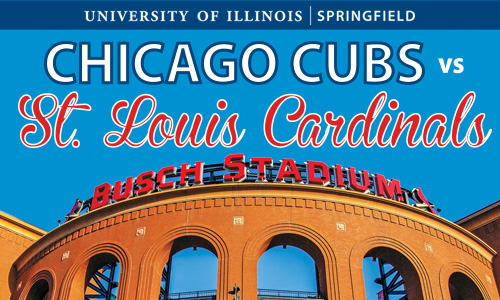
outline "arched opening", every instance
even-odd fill
[[[321,252],[315,244],[301,236],[290,234],[282,234],[273,237],[269,242],[265,251],[259,259],[257,266],[257,278],[258,296],[259,300],[290,298],[319,298],[327,296],[326,285],[325,266],[323,257]]]
[[[173,243],[168,261],[163,269],[159,299],[161,300],[172,299],[186,299],[211,300],[216,298],[217,288],[218,266],[218,260],[216,251],[212,244],[201,237],[189,236],[176,239]]]
[[[115,300],[117,297],[120,273],[121,268],[119,263],[115,256],[106,253],[97,255],[91,258],[88,265],[85,280],[85,300],[99,299],[110,300]]]
[[[26,298],[26,300],[48,300],[49,292],[49,285],[47,281],[43,279],[41,279],[36,282],[31,288]]]
[[[485,300],[479,289],[476,285],[468,276],[464,274],[459,272],[455,272],[450,276],[449,283],[449,288],[451,300],[467,300],[471,299],[478,300]]]
[[[397,269],[387,262],[377,257],[365,257],[363,260],[363,271],[365,282],[366,300],[375,300],[386,299],[390,300],[397,299],[407,299],[407,297],[404,282],[401,275]]]
[[[366,296],[366,300],[419,300],[423,299],[423,295],[421,287],[420,279],[416,270],[409,260],[404,255],[393,249],[382,247],[377,247],[368,252],[363,260],[363,272]]]

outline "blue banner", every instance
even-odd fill
[[[83,29],[87,30],[108,29],[185,29],[198,30],[231,29],[259,30],[266,29],[294,30],[299,29],[307,30],[322,29],[408,29],[500,29],[498,18],[500,3],[495,1],[407,1],[403,2],[389,1],[345,1],[323,2],[298,1],[294,2],[274,1],[241,1],[237,2],[215,1],[171,1],[167,2],[147,1],[104,1],[100,2],[76,1],[6,1],[0,3],[0,29]]]

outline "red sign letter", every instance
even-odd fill
[[[335,183],[335,187],[340,188],[345,188],[343,171],[342,168],[342,166],[338,164],[337,163],[334,167]]]
[[[133,177],[128,177],[126,180],[125,186],[122,194],[122,182],[120,181],[116,181],[115,184],[113,194],[113,198],[115,201],[119,201],[124,200],[129,198],[132,194]]]
[[[157,175],[156,181],[158,190],[170,189],[174,189],[175,187],[175,182],[165,182],[165,179],[166,175],[176,174],[177,170],[175,166],[168,166],[170,167],[165,167],[160,170]]]
[[[266,166],[268,167],[272,167],[273,163],[272,158],[268,158],[258,157],[257,158],[253,157],[252,159],[251,157],[251,162],[250,166],[258,166],[258,171],[257,180],[255,181],[262,182],[267,182],[266,177]]]
[[[330,173],[327,165],[321,162],[313,161],[308,161],[307,164],[307,179],[309,184],[316,184],[326,186],[330,184]],[[320,171],[321,177],[316,177],[316,171]]]
[[[139,196],[142,195],[150,193],[153,190],[154,186],[154,181],[151,179],[155,176],[153,171],[148,171],[141,174],[137,177],[136,182],[137,184],[140,188],[135,191],[135,194]]]
[[[349,187],[354,190],[360,192],[365,192],[369,190],[370,182],[368,171],[364,170],[360,172],[360,183],[358,183],[355,170],[353,167],[349,167],[348,170]]]
[[[94,193],[91,204],[90,210],[93,210],[106,205],[109,203],[109,199],[111,187],[111,185],[107,183],[105,183],[100,185],[95,188]]]
[[[201,161],[196,162],[196,163],[194,168],[190,168],[189,164],[185,163],[181,165],[181,172],[179,186],[183,187],[188,185],[188,176],[194,176],[194,184],[196,185],[203,184],[203,169],[204,163]]]
[[[245,158],[243,154],[233,154],[227,156],[224,161],[224,167],[227,171],[232,172],[239,172],[233,175],[231,174],[227,174],[223,177],[225,182],[241,182],[245,180],[247,176],[247,169],[245,163]]]
[[[302,183],[302,178],[298,169],[293,159],[283,159],[277,176],[276,179],[277,182],[284,182],[284,179],[291,179],[294,183],[297,181],[301,183]]]
[[[375,192],[377,196],[381,196],[386,198],[393,199],[400,202],[404,202],[401,188],[399,180],[393,179],[391,181],[390,186],[384,176],[379,174],[375,174]]]

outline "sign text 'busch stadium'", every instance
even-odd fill
[[[113,185],[105,183],[95,187],[93,197],[85,201],[77,199],[71,211],[66,217],[67,221],[85,213],[107,205],[134,197],[156,192],[198,185],[243,182],[268,182],[306,184],[345,189],[383,197],[423,209],[437,215],[433,205],[426,198],[419,187],[412,190],[402,188],[399,181],[395,179],[388,180],[381,174],[370,175],[367,170],[357,171],[352,167],[345,168],[338,164],[329,166],[323,162],[310,160],[303,164],[296,164],[295,159],[283,159],[276,163],[269,157],[252,157],[248,163],[243,154],[232,154],[225,157],[223,164],[206,165],[203,161],[197,161],[194,166],[184,163],[180,166],[180,170],[174,166],[168,166],[161,168],[158,172],[150,171],[143,172],[135,178],[129,177],[123,182],[119,180]]]

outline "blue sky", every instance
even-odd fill
[[[0,48],[0,57],[4,58],[0,66],[3,95],[3,115],[0,119],[3,158],[0,179],[5,185],[0,204],[0,210],[47,230],[51,230],[69,212],[76,198],[87,199],[91,197],[95,186],[137,175],[145,171],[202,160],[208,164],[222,162],[225,156],[232,153],[244,153],[247,158],[266,156],[274,159],[293,158],[299,163],[311,160],[363,169],[397,179],[407,188],[421,187],[427,198],[442,210],[441,216],[453,222],[498,200],[499,196],[494,184],[494,175],[499,166],[498,153],[500,146],[498,134],[500,120],[497,116],[500,104],[497,88],[500,61],[495,59],[500,42],[498,31],[368,31],[243,31],[219,31],[209,34],[199,31],[57,31],[1,31],[0,35],[6,46]],[[356,114],[365,112],[372,98],[381,91],[387,92],[389,99],[398,99],[399,107],[396,113],[385,107],[382,113],[390,113],[394,118],[400,110],[406,114],[419,113],[424,120],[434,113],[444,113],[450,122],[460,99],[470,91],[476,92],[476,100],[464,122],[467,126],[475,116],[485,113],[484,128],[493,130],[487,142],[479,148],[446,146],[426,148],[421,145],[411,149],[401,142],[395,147],[333,147],[329,142],[317,148],[312,147],[300,148],[296,144],[283,148],[272,147],[265,139],[262,128],[266,110],[277,97],[290,93],[301,95],[307,101],[307,112],[323,115],[329,110],[350,120]],[[100,43],[106,41],[114,43],[128,41],[132,50],[148,40],[165,42],[165,53],[152,53],[144,63],[151,73],[166,73],[176,41],[190,41],[199,68],[204,50],[214,42],[229,41],[236,44],[236,58],[244,47],[254,41],[264,41],[273,46],[279,58],[277,75],[268,84],[254,85],[243,80],[231,85],[220,85],[209,82],[200,72],[203,84],[191,85],[185,76],[181,76],[176,84],[147,85],[131,77],[129,85],[101,85],[99,70],[91,71],[92,84],[61,85],[49,80],[44,69],[44,57],[50,46],[62,41],[82,42],[90,41],[92,53],[100,54]],[[362,43],[381,41],[396,49],[405,42],[416,41],[423,43],[423,52],[416,55],[426,68],[423,81],[413,85],[402,85],[393,81],[379,85],[365,85],[362,80],[363,68],[355,82],[345,85],[337,85],[328,81],[318,85],[308,85],[298,82],[290,71],[290,57],[296,47],[306,41],[337,42],[344,56],[349,41]],[[159,102],[155,113],[164,112],[176,121],[183,112],[191,117],[200,112],[206,121],[216,111],[223,119],[234,113],[239,113],[238,128],[246,130],[242,140],[233,148],[199,146],[178,148],[170,142],[157,149],[146,145],[136,149],[126,146],[108,148],[102,143],[105,134],[118,129],[110,117],[113,104],[122,99],[130,101],[144,93],[152,94]],[[25,93],[33,97],[42,93],[52,93],[61,99],[74,90],[79,93],[79,102],[91,105],[93,111],[73,113],[63,129],[63,135],[68,138],[73,128],[77,129],[76,138],[81,142],[79,147],[58,148],[52,139],[43,147],[31,149],[24,146],[19,139],[21,128],[30,122],[22,118],[18,111],[18,101]],[[438,58],[463,58],[464,73],[459,74],[442,74]],[[275,124],[278,138],[287,139],[296,129],[297,123],[286,122],[283,112]],[[60,70],[66,73],[78,72],[78,53],[61,55]],[[306,61],[309,73],[324,73],[324,53],[310,56]],[[229,106],[222,112],[216,109],[216,102],[224,98]],[[135,130],[132,136],[137,141],[145,136],[146,128]],[[257,55],[254,66],[256,73],[263,69],[263,59]],[[393,59],[394,66],[403,72],[409,71]],[[289,104],[285,109],[293,110],[294,106]],[[466,126],[459,132],[463,138]],[[32,140],[41,139],[35,133]],[[345,67],[345,62],[341,62],[339,68]]]
[[[289,290],[302,291],[316,291],[316,283],[314,261],[308,254],[301,250],[292,246],[288,246],[285,250],[280,246],[269,249],[263,254],[258,263],[258,289],[265,289]],[[173,257],[172,266],[172,279],[170,287],[170,293],[195,291],[200,290],[215,290],[217,287],[217,260],[216,256],[206,249],[198,248],[195,252],[192,247],[176,253]]]
[[[149,170],[201,160],[209,164],[221,162],[227,154],[243,153],[248,157],[270,156],[276,161],[285,158],[293,158],[299,163],[309,160],[354,167],[398,179],[407,188],[421,187],[428,199],[441,209],[443,217],[454,221],[498,200],[498,191],[483,184],[477,184],[461,179],[490,174],[498,167],[497,151],[500,143],[496,132],[499,120],[496,116],[500,103],[495,88],[499,76],[494,72],[499,61],[486,58],[495,56],[494,50],[499,42],[495,31],[284,31],[246,32],[244,36],[237,31],[217,31],[217,35],[206,38],[198,31],[142,31],[138,32],[110,31],[51,31],[49,36],[35,31],[5,31],[0,33],[10,46],[1,48],[1,56],[10,58],[3,62],[2,82],[4,86],[4,116],[0,122],[4,143],[3,182],[12,182],[3,194],[2,210],[47,230],[52,229],[70,210],[76,198],[87,199],[91,197],[94,187],[105,182],[112,183]],[[289,93],[301,95],[307,103],[306,113],[316,113],[323,116],[328,110],[349,120],[356,114],[364,113],[373,97],[381,91],[386,91],[389,99],[398,99],[399,107],[396,113],[402,111],[407,115],[418,112],[424,120],[434,113],[441,113],[451,120],[460,99],[469,91],[476,91],[476,100],[459,134],[463,137],[474,116],[485,113],[483,129],[493,131],[487,142],[479,148],[446,146],[426,148],[421,145],[411,149],[401,142],[395,147],[334,147],[328,142],[317,148],[312,147],[300,148],[296,143],[284,148],[275,148],[266,141],[262,128],[266,110],[277,97]],[[92,70],[92,84],[59,85],[50,80],[44,70],[44,56],[51,46],[61,41],[92,41],[91,50],[99,56],[101,41],[128,41],[132,50],[148,40],[165,42],[165,53],[152,53],[145,63],[150,73],[166,73],[176,41],[190,41],[198,66],[205,48],[216,41],[233,41],[236,45],[236,53],[240,53],[243,47],[256,40],[265,41],[275,48],[279,58],[277,75],[270,83],[255,86],[243,80],[238,70],[238,84],[220,85],[209,82],[200,74],[203,84],[193,85],[182,75],[175,85],[146,85],[132,77],[129,84],[100,85],[100,71]],[[379,85],[364,85],[361,74],[352,84],[338,85],[328,81],[318,85],[307,85],[297,81],[290,70],[289,59],[295,47],[306,41],[337,41],[343,55],[349,41],[384,41],[395,48],[407,41],[423,42],[423,50],[419,57],[425,67],[424,80],[414,85],[404,85],[393,82]],[[121,100],[131,100],[143,93],[149,93],[157,99],[156,113],[164,112],[177,121],[183,112],[191,117],[200,112],[206,122],[214,112],[224,119],[235,113],[239,114],[237,129],[245,132],[241,141],[232,148],[202,146],[178,148],[170,141],[158,149],[147,145],[135,149],[127,146],[108,148],[103,143],[104,134],[119,129],[110,118],[112,105]],[[18,102],[23,94],[34,96],[48,92],[61,99],[73,91],[79,92],[79,102],[91,105],[91,112],[73,112],[63,128],[63,137],[68,138],[73,128],[77,130],[76,137],[80,142],[79,148],[58,148],[52,139],[43,147],[30,149],[21,144],[19,136],[22,127],[31,122],[22,118],[18,111]],[[298,127],[296,123],[286,122],[284,113],[293,111],[297,105],[290,101],[277,117],[275,135],[282,140],[290,138]],[[442,57],[462,57],[465,70],[462,74],[443,74],[437,60]],[[78,72],[77,55],[61,54],[60,72]],[[325,72],[322,54],[310,55],[307,61],[308,73]],[[132,139],[139,140],[146,136],[147,128],[140,128],[133,132]],[[221,112],[216,107],[218,99],[225,99],[229,106]],[[259,72],[261,58],[256,54],[255,71]],[[397,116],[386,107],[381,112]],[[40,140],[40,135],[29,136],[33,141]]]
[[[261,257],[258,262],[258,288],[263,289],[297,291],[308,292],[317,292],[316,274],[314,261],[307,253],[300,249],[289,245],[285,249],[281,246],[276,246],[266,251]],[[187,248],[175,254],[172,259],[172,269],[170,287],[170,293],[178,293],[194,291],[213,290],[217,289],[217,260],[216,256],[206,249],[198,248],[195,252],[193,248]],[[377,299],[376,293],[381,290],[381,286],[373,282],[375,278],[380,276],[378,268],[378,263],[373,261],[371,257],[363,260],[363,268],[365,276],[365,286],[367,295],[367,299]]]

